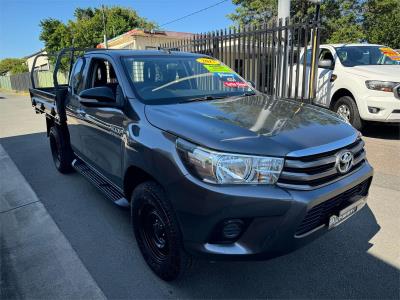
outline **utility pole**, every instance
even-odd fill
[[[312,50],[311,59],[310,77],[309,84],[309,97],[312,101],[316,96],[316,88],[318,67],[317,66],[318,62],[319,44],[319,33],[317,25],[320,19],[320,10],[321,0],[307,0],[316,5],[316,11],[314,19],[314,28],[310,42]],[[285,25],[284,23],[287,18],[290,19],[290,0],[278,0],[278,23],[281,18],[282,20],[282,24]],[[304,53],[306,53],[308,49],[304,49]],[[287,91],[283,85],[283,91]],[[282,65],[283,69],[287,66]],[[284,79],[282,82],[285,83]],[[285,94],[281,96],[286,96]],[[281,87],[277,87],[278,89]],[[280,73],[283,74],[283,72]]]
[[[106,22],[105,18],[104,5],[102,5],[102,13],[103,25],[104,41],[104,46],[107,50],[108,48],[107,34],[106,27]]]
[[[278,20],[281,19],[282,19],[284,23],[284,21],[286,18],[290,18],[290,0],[278,0]]]
[[[277,59],[282,61],[281,66],[278,74],[280,74],[279,83],[275,88],[277,95],[282,97],[286,97],[287,91],[286,83],[287,81],[287,74],[284,69],[287,68],[288,56],[289,52],[286,53],[286,56],[282,51],[281,57]],[[278,0],[278,25],[281,24],[284,26],[286,25],[286,20],[290,20],[290,0]],[[283,30],[283,36],[281,44],[283,50],[285,40],[291,38],[285,36],[285,32]],[[279,22],[282,20],[282,23]],[[289,31],[286,32],[289,34]]]

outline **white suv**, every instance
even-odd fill
[[[382,45],[364,44],[328,44],[320,46],[317,82],[317,96],[314,104],[328,107],[347,119],[356,129],[361,129],[363,120],[385,122],[400,122],[400,53]],[[311,60],[311,49],[307,50],[307,66]],[[304,58],[302,54],[301,64]]]

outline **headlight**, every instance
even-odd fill
[[[272,184],[276,183],[283,168],[284,159],[273,157],[252,156],[246,155],[221,153],[203,148],[179,138],[176,144],[178,152],[183,162],[191,174],[206,182],[217,184]]]
[[[366,80],[365,83],[368,89],[381,91],[388,92],[393,92],[393,91],[396,86],[400,84],[399,82],[384,81],[370,80]]]

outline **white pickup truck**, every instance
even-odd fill
[[[367,44],[328,44],[320,46],[317,80],[317,91],[315,104],[329,108],[348,120],[355,128],[361,129],[364,121],[392,122],[396,123],[400,122],[400,54],[392,49],[381,45]],[[308,73],[311,59],[311,50],[308,48],[306,64]],[[300,63],[300,72],[302,72],[304,56],[302,52]]]

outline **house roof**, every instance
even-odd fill
[[[39,50],[36,52],[32,54],[25,56],[24,59],[28,59],[32,57],[34,57],[38,55],[43,53],[46,54],[46,53],[45,49],[40,49],[42,50]]]
[[[140,50],[120,49],[98,49],[100,50],[95,50],[87,51],[87,54],[106,54],[110,56],[117,57],[124,57],[141,56],[139,57],[146,56],[167,56],[169,57],[174,56],[197,57],[210,57],[208,56],[203,54],[199,54],[186,52],[176,51],[154,50]]]
[[[182,32],[168,31],[154,30],[150,30],[140,29],[136,28],[129,31],[111,39],[107,40],[107,42],[112,44],[117,42],[119,40],[134,36],[153,37],[165,37],[175,39],[180,39],[189,38],[193,36],[193,33]],[[101,43],[97,45],[97,48],[103,48],[105,43]]]

